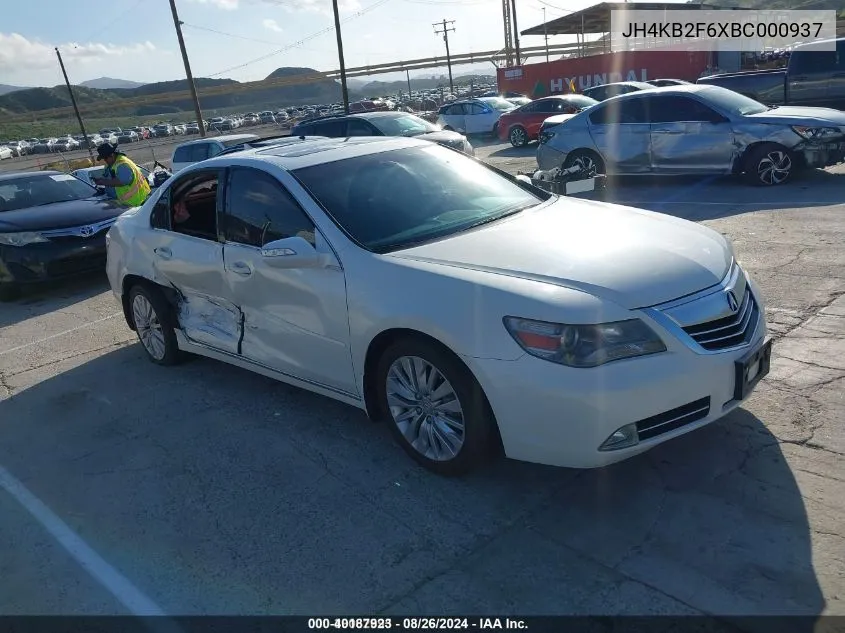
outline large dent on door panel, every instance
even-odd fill
[[[186,295],[180,293],[180,297],[177,314],[180,327],[191,341],[206,344],[235,353],[239,352],[243,322],[243,314],[238,306],[220,299],[198,294]]]

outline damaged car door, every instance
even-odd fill
[[[733,165],[734,145],[733,127],[729,119],[693,97],[673,95],[654,95],[648,98],[651,124],[652,169],[657,174],[706,174],[730,173]]]
[[[178,294],[177,316],[180,328],[190,341],[232,353],[237,352],[242,320],[240,312],[226,297],[228,290],[223,273],[223,246],[218,237],[218,214],[223,202],[218,197],[225,170],[205,169],[191,172],[173,180],[171,185],[164,191],[155,206],[151,217],[153,230],[150,235],[152,255],[152,280],[164,286],[173,288]]]
[[[229,174],[224,212],[222,216],[224,240],[224,269],[231,296],[244,313],[243,338],[240,351],[244,358],[288,375],[347,394],[357,395],[349,347],[349,329],[344,272],[331,248],[310,218],[286,187],[273,175],[256,168],[234,167]]]
[[[651,128],[645,101],[642,97],[624,98],[612,99],[599,106],[594,106],[593,111],[589,116],[589,130],[597,149],[602,156],[608,173],[633,174],[648,173],[651,169]]]

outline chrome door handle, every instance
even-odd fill
[[[236,274],[244,276],[248,276],[252,274],[252,270],[250,266],[244,262],[234,262],[229,268],[230,271]]]
[[[172,251],[168,248],[164,247],[154,248],[154,253],[163,259],[170,259],[172,256]]]

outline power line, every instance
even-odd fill
[[[117,22],[128,13],[140,6],[144,0],[139,0],[133,5],[132,5],[127,9],[125,8],[118,13],[111,19],[92,33],[91,35],[81,40],[81,44],[91,40],[95,36],[106,30]]]
[[[232,72],[270,58],[292,49],[297,48],[306,42],[335,30],[334,25],[323,29],[265,55],[261,56],[240,64],[209,75],[207,77],[215,77]],[[389,1],[390,0],[377,0],[376,2],[366,7],[341,21],[342,24],[357,18]]]
[[[266,44],[273,46],[280,46],[279,42],[264,40],[230,33],[207,27],[200,26],[183,22],[182,26],[191,28],[191,29],[203,31],[225,36],[252,42]]]

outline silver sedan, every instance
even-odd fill
[[[813,107],[767,106],[730,90],[714,86],[688,85],[654,89],[615,97],[575,115],[559,115],[546,120],[541,128],[537,159],[540,168],[546,170],[562,166],[581,165],[593,172],[621,175],[655,174],[666,175],[695,175],[744,174],[752,184],[781,185],[800,167],[824,167],[845,161],[845,112]]]

